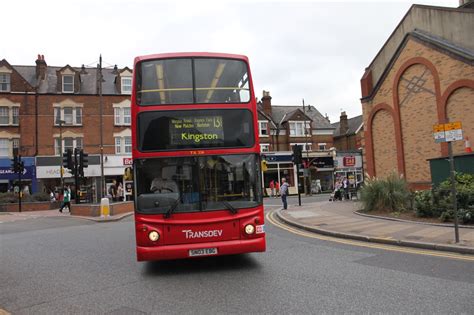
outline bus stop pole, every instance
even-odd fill
[[[454,216],[455,238],[455,242],[459,244],[459,237],[458,216],[457,205],[456,188],[455,169],[454,165],[454,161],[452,149],[452,142],[448,140],[448,149],[449,157],[450,169],[451,189],[452,201],[454,212]]]

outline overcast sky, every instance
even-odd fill
[[[338,121],[341,109],[351,117],[361,114],[359,81],[363,73],[389,36],[413,3],[455,7],[459,5],[459,0],[405,1],[392,2],[380,1],[217,1],[163,1],[127,0],[101,1],[97,0],[31,1],[2,1],[2,32],[0,50],[0,59],[4,58],[12,65],[34,65],[38,53],[43,54],[48,65],[55,66],[79,66],[83,64],[95,66],[101,53],[105,66],[132,67],[134,56],[155,53],[186,51],[205,51],[243,54],[249,57],[257,97],[261,98],[263,89],[271,92],[273,105],[301,105],[304,98],[306,104],[315,105],[323,115],[327,113],[332,122]]]

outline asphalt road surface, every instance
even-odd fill
[[[0,308],[14,314],[154,314],[279,313],[309,314],[324,313],[366,313],[370,312],[397,313],[474,313],[474,261],[397,252],[343,244],[295,234],[266,222],[267,240],[267,252],[235,256],[164,262],[137,263],[135,259],[133,217],[110,223],[97,223],[81,219],[65,217],[52,217],[0,223]],[[280,205],[278,200],[266,200],[268,212]]]

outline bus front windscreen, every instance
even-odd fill
[[[235,212],[243,208],[255,207],[262,204],[262,196],[259,159],[254,153],[244,155],[220,155],[193,157],[167,158],[140,159],[135,162],[136,173],[137,205],[136,210],[141,213],[154,214],[164,214],[169,212],[171,207],[174,213],[225,210]]]
[[[138,150],[142,152],[150,152],[168,150],[215,148],[246,148],[251,147],[255,144],[252,115],[249,110],[241,109],[227,109],[225,110],[163,111],[146,111],[139,114],[137,120],[138,130],[137,134]]]
[[[137,86],[136,103],[143,106],[152,105],[179,104],[235,103],[248,103],[250,99],[249,77],[247,64],[241,60],[218,58],[175,58],[173,59],[161,59],[141,62],[137,67],[137,75],[136,82]]]

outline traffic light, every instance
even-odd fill
[[[12,169],[14,173],[18,173],[18,157],[16,154],[12,160],[11,158],[11,169]]]
[[[300,145],[293,145],[293,163],[296,164],[301,164],[302,162],[302,146]]]
[[[19,173],[23,173],[25,168],[24,167],[24,161],[21,161],[21,157],[20,156],[20,160],[17,164],[17,172]]]
[[[79,175],[84,176],[84,168],[87,168],[88,166],[88,154],[86,153],[81,149],[79,152],[79,171],[78,169]]]
[[[73,164],[72,153],[72,149],[66,149],[66,150],[63,154],[62,164],[64,168],[68,169],[73,170]]]
[[[263,172],[266,172],[268,169],[267,162],[266,160],[262,160],[261,163],[261,168]]]

